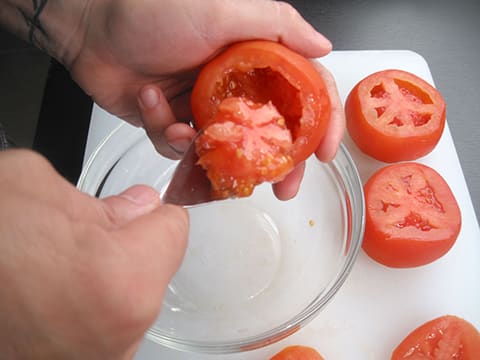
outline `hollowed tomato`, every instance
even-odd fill
[[[367,182],[364,187],[366,206],[366,219],[363,248],[370,257],[384,265],[397,268],[418,266],[427,264],[439,258],[448,252],[455,242],[461,227],[461,214],[456,200],[447,183],[438,173],[429,167],[418,163],[399,163],[384,167],[374,174]]]
[[[280,44],[268,41],[257,40],[234,44],[204,66],[199,75],[192,92],[191,105],[195,126],[211,134],[216,134],[214,142],[211,136],[201,136],[197,142],[197,148],[201,150],[199,163],[206,168],[214,189],[220,189],[216,194],[220,197],[249,195],[255,185],[263,181],[280,181],[292,170],[295,165],[309,157],[317,148],[325,133],[330,117],[330,99],[323,79],[310,61]],[[228,183],[238,185],[230,191]]]
[[[465,320],[455,316],[449,315],[445,315],[427,322],[410,333],[397,347],[392,354],[391,360],[409,360],[422,359],[441,360],[445,359],[466,360],[473,360],[480,359],[480,334],[474,326]]]
[[[446,107],[444,100],[439,91],[427,82],[415,75],[401,70],[384,70],[370,75],[359,82],[350,92],[345,103],[345,109],[348,132],[359,148],[368,155],[383,162],[393,162],[409,160],[414,160],[431,152],[439,141],[445,125]]]

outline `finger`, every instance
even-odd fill
[[[170,205],[161,205],[152,211],[135,219],[121,227],[110,232],[109,236],[121,251],[115,260],[120,262],[120,275],[122,280],[117,289],[119,296],[124,297],[115,303],[121,308],[117,312],[126,319],[127,328],[132,332],[139,334],[144,332],[158,316],[168,284],[182,262],[187,246],[189,224],[187,211],[181,207]]]
[[[119,227],[130,222],[131,221],[152,211],[161,205],[160,196],[157,191],[150,187],[142,185],[136,185],[115,196],[108,197],[101,200],[101,205],[105,220],[108,227]]]
[[[160,305],[164,290],[172,277],[182,262],[186,250],[189,228],[188,212],[181,207],[170,205],[161,205],[149,213],[139,217],[119,229],[116,233],[119,241],[134,262],[141,265],[140,270],[142,274],[141,278],[146,281],[145,285],[156,299],[152,299],[151,306],[156,307]]]
[[[194,129],[188,125],[183,123],[176,123],[171,125],[165,129],[164,136],[166,141],[169,145],[179,156],[183,155],[191,144],[192,140],[196,133]]]
[[[280,200],[288,200],[296,196],[298,192],[300,185],[302,179],[305,171],[305,162],[302,162],[296,166],[293,171],[289,173],[285,179],[280,182],[273,184],[272,186],[275,196]]]
[[[303,18],[296,9],[287,3],[280,1],[260,1],[256,0],[244,1],[229,0],[221,2],[223,5],[220,10],[220,14],[215,18],[217,33],[212,37],[218,41],[217,45],[244,40],[260,38],[279,42],[306,57],[321,57],[331,52],[332,44],[328,39],[318,32],[307,22]]]
[[[179,155],[176,151],[169,146],[164,135],[165,129],[176,122],[176,119],[167,100],[160,89],[154,85],[146,85],[140,89],[138,97],[138,103],[142,122],[148,136],[159,153],[169,158],[178,159]]]
[[[325,82],[330,99],[331,105],[331,115],[328,127],[327,128],[326,133],[315,153],[318,159],[325,162],[333,160],[335,156],[343,137],[345,128],[345,117],[342,102],[339,95],[334,77],[332,75],[326,68],[317,61],[313,61],[316,68],[322,76]]]

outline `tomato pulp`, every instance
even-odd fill
[[[239,98],[232,97],[222,101],[212,122],[196,140],[196,151],[199,156],[198,163],[205,169],[212,185],[212,195],[219,199],[235,196],[240,197],[248,196],[252,193],[254,186],[266,181],[275,182],[282,179],[294,166],[291,151],[293,147],[291,133],[286,127],[284,119],[270,102],[265,105],[258,104]]]
[[[436,360],[446,359],[465,360],[473,360],[480,359],[480,334],[474,326],[465,320],[455,316],[445,315],[430,321],[420,326],[409,334],[397,347],[392,354],[391,360],[427,359]]]
[[[399,163],[384,167],[374,174],[367,182],[364,187],[366,206],[366,219],[364,239],[362,246],[366,253],[375,260],[387,266],[394,267],[413,267],[427,264],[441,257],[453,246],[461,228],[461,213],[456,200],[447,183],[438,173],[429,167],[416,163]]]
[[[439,91],[418,76],[402,70],[384,70],[370,75],[359,82],[350,92],[345,103],[345,111],[348,131],[352,139],[363,152],[376,159],[385,162],[392,162],[414,160],[431,152],[438,142],[443,132],[446,116],[446,106],[444,100]]]
[[[217,196],[221,198],[232,196],[248,196],[254,186],[264,181],[280,181],[292,170],[295,165],[309,157],[317,148],[325,133],[330,117],[330,99],[323,79],[310,61],[280,44],[268,41],[257,40],[234,44],[204,66],[199,75],[192,92],[191,105],[195,126],[207,133],[214,122],[214,129],[210,133],[222,133],[221,138],[216,135],[215,141],[211,143],[212,138],[200,137],[197,143],[197,149],[201,150],[199,163],[206,169]],[[285,143],[287,131],[290,135],[289,145]],[[240,185],[230,190],[227,183]],[[247,162],[245,156],[232,156],[250,154],[251,158]],[[273,166],[265,166],[269,160]]]

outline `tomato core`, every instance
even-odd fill
[[[382,82],[381,84],[374,86],[370,92],[370,101],[376,112],[377,117],[371,119],[372,123],[379,122],[384,124],[386,133],[393,133],[397,132],[396,127],[420,127],[426,125],[431,119],[432,113],[428,105],[433,103],[429,95],[409,82],[396,79],[392,79],[392,84]],[[396,111],[389,114],[388,122],[381,118],[389,107],[395,107]],[[387,92],[386,87],[392,87],[392,85],[396,86],[397,91]]]
[[[230,197],[243,197],[248,196],[252,193],[255,186],[265,181],[274,182],[282,180],[294,167],[293,159],[291,155],[293,145],[291,133],[286,126],[285,118],[279,113],[271,102],[264,105],[239,97],[228,97],[218,105],[218,110],[213,120],[203,131],[196,141],[196,151],[199,156],[198,164],[205,169],[212,186],[212,196],[217,199],[224,199]]]

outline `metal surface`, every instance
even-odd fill
[[[197,164],[198,156],[195,151],[194,140],[177,166],[170,182],[162,196],[162,201],[172,204],[186,206],[191,206],[212,201],[210,180],[207,177],[206,172],[201,166]]]

